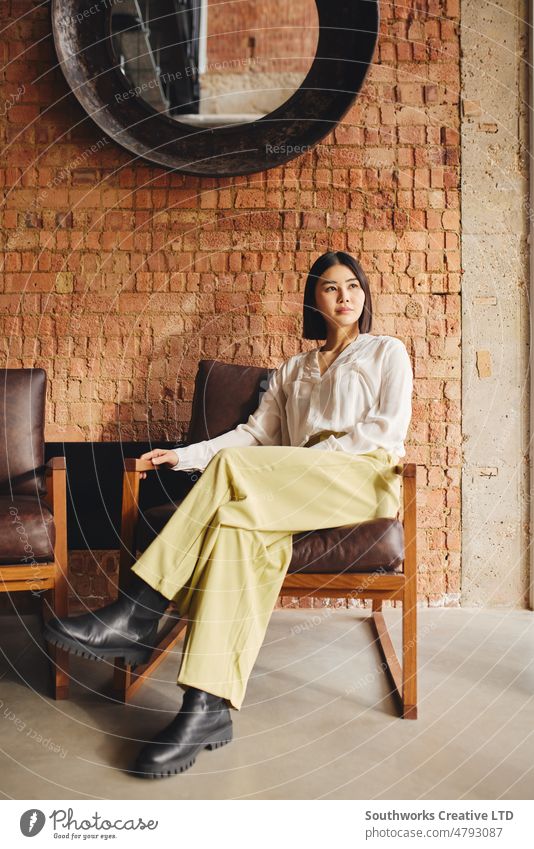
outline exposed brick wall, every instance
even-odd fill
[[[9,367],[44,366],[49,376],[47,440],[176,439],[183,437],[190,414],[194,375],[199,357],[275,366],[290,355],[314,346],[300,339],[302,295],[307,272],[316,257],[329,248],[355,253],[368,271],[375,304],[374,332],[396,335],[407,344],[416,376],[413,415],[405,460],[418,462],[420,598],[431,604],[456,604],[460,580],[460,470],[461,466],[459,184],[459,5],[457,0],[382,4],[381,34],[374,65],[359,100],[336,129],[318,147],[282,168],[239,178],[201,179],[171,173],[138,161],[102,134],[73,97],[56,65],[47,9],[24,0],[1,4],[12,25],[1,42],[3,74],[0,110],[4,164],[0,172],[4,195],[1,238],[6,251],[0,294],[2,364]],[[106,587],[91,556],[85,556],[87,572],[73,569],[73,584],[91,604],[101,603]]]
[[[291,3],[286,0],[264,0],[260,3],[255,0],[234,0],[226,3],[208,3],[208,30],[207,53],[208,62],[245,62],[241,65],[228,65],[217,69],[222,73],[231,71],[247,73],[247,60],[267,60],[265,67],[277,71],[308,71],[313,59],[318,36],[318,16],[315,0],[299,0]]]

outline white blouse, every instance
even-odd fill
[[[404,443],[412,415],[413,374],[410,359],[404,343],[395,337],[367,333],[358,335],[337,357],[321,376],[317,349],[292,356],[273,372],[257,409],[246,422],[217,437],[175,449],[180,461],[172,468],[177,471],[204,470],[213,456],[222,448],[267,445],[304,446],[313,435],[325,430],[344,432],[341,436],[332,435],[310,446],[309,450],[335,450],[355,454],[362,454],[382,447],[399,458],[405,455]]]

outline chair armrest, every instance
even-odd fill
[[[66,458],[63,456],[57,456],[49,459],[45,466],[46,479],[47,485],[47,491],[43,499],[49,506],[52,511],[56,528],[56,536],[58,529],[58,523],[63,525],[66,534]]]
[[[132,472],[136,473],[145,472],[155,471],[157,469],[150,460],[143,460],[135,458],[124,458],[124,470],[128,472]]]
[[[408,463],[404,464],[399,464],[394,466],[394,472],[402,476],[403,480],[402,492],[404,521],[408,518],[408,521],[413,522],[414,526],[416,521],[416,480],[417,464],[413,463]]]
[[[402,490],[403,504],[403,522],[405,553],[404,572],[407,577],[415,581],[417,569],[417,523],[416,494],[417,464],[413,463],[407,463],[400,467],[403,480]]]
[[[68,575],[67,507],[66,458],[62,456],[57,456],[49,459],[45,466],[47,487],[47,492],[43,499],[50,506],[53,515],[55,532],[54,557],[57,571],[54,588],[54,610],[57,615],[66,616],[68,612]]]
[[[63,456],[55,456],[57,457],[50,458],[46,464],[46,476],[51,476],[54,470],[66,470],[66,458]]]
[[[403,482],[402,490],[403,506],[403,513],[405,519],[409,513],[410,519],[415,525],[416,516],[415,512],[416,504],[416,479],[417,465],[413,463],[406,463],[393,466],[394,473],[402,476]]]
[[[131,457],[124,459],[123,488],[122,499],[119,570],[119,587],[126,588],[131,578],[131,568],[136,560],[136,534],[139,515],[139,498],[141,478],[141,473],[153,472],[163,467],[153,465],[152,460],[143,460]]]
[[[124,467],[125,471],[138,472],[142,472],[155,471],[156,469],[150,460],[144,460],[129,457],[124,459]],[[172,450],[177,449],[186,445],[187,443],[179,442]]]
[[[395,473],[403,476],[403,478],[412,477],[416,477],[416,464],[412,463],[405,464],[399,464],[393,467]]]
[[[139,511],[140,473],[156,471],[150,460],[142,460],[135,458],[124,458],[124,467],[122,497],[120,543],[119,564],[119,587],[123,589],[127,587],[131,578],[130,570],[136,559],[136,549],[135,542]]]

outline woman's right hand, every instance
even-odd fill
[[[178,455],[175,450],[159,449],[154,449],[140,456],[140,460],[151,460],[155,467],[162,465],[168,465],[173,468],[178,462]],[[147,472],[140,472],[140,479],[145,479],[147,475]]]

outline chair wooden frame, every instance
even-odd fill
[[[46,464],[47,494],[40,499],[49,506],[53,515],[55,530],[54,561],[29,564],[0,565],[0,593],[24,591],[38,592],[45,591],[43,599],[43,617],[46,622],[52,615],[60,617],[68,615],[68,584],[67,569],[68,559],[67,536],[66,487],[66,464],[65,457],[53,457]],[[51,665],[53,695],[55,699],[68,698],[69,692],[68,652],[47,644],[47,649]]]
[[[372,612],[370,617],[376,636],[376,642],[392,684],[392,692],[403,719],[417,719],[417,631],[416,464],[408,463],[396,466],[395,471],[402,476],[402,497],[404,541],[404,559],[402,572],[314,573],[287,573],[280,592],[282,596],[352,597],[372,600]],[[151,461],[128,458],[124,462],[119,587],[127,586],[131,567],[135,561],[134,545],[139,509],[140,473],[154,471]],[[178,619],[156,647],[147,663],[134,669],[121,661],[115,663],[114,688],[117,699],[127,702],[162,661],[166,654],[178,641],[187,623]],[[387,629],[382,609],[382,602],[387,599],[400,601],[402,605],[402,664],[398,659]]]

